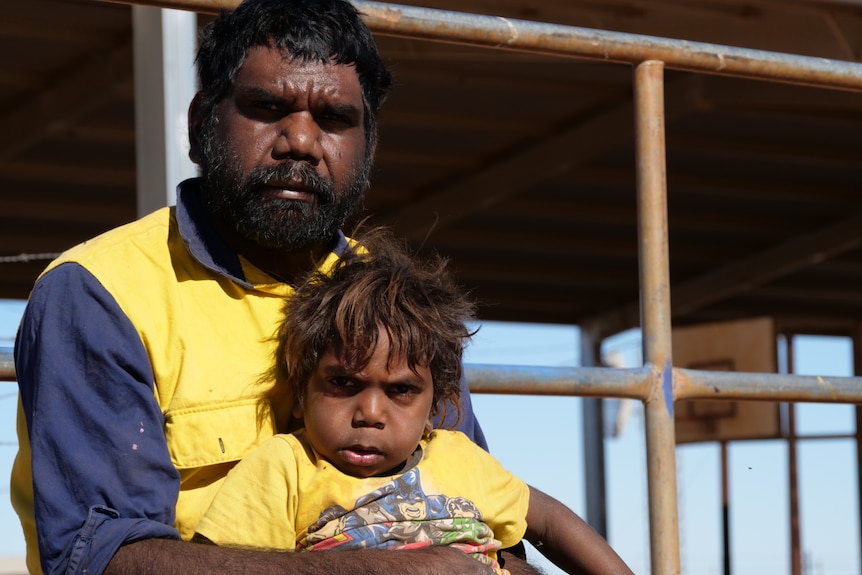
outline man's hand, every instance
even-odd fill
[[[399,551],[369,549],[345,551],[294,553],[236,549],[197,544],[174,540],[149,539],[129,544],[119,549],[107,567],[104,575],[239,575],[250,573],[257,575],[327,575],[335,573],[348,575],[493,575],[492,569],[461,551],[450,547],[430,547],[422,549]],[[530,575],[536,572],[520,560],[512,559],[512,570],[507,556],[506,567],[515,575]],[[530,570],[521,570],[519,562]]]

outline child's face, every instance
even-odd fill
[[[322,356],[309,382],[303,405],[295,410],[295,416],[303,417],[308,439],[317,452],[343,472],[351,476],[366,477],[385,473],[398,467],[412,454],[425,431],[431,429],[430,414],[433,401],[433,380],[427,366],[417,366],[416,374],[410,370],[405,357],[395,357],[387,368],[387,359],[390,342],[384,330],[370,360],[363,370],[357,373],[349,369],[341,360],[336,350],[331,349]]]

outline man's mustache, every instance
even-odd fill
[[[335,187],[333,182],[329,179],[320,175],[313,167],[306,162],[298,161],[287,161],[275,166],[253,168],[246,180],[246,189],[251,190],[272,180],[283,182],[291,181],[299,183],[305,188],[318,195],[318,201],[322,204],[334,201],[335,197]]]

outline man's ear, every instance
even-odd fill
[[[203,128],[204,120],[201,102],[202,97],[199,91],[194,97],[189,105],[188,116],[189,159],[195,164],[200,165],[202,161],[202,146],[201,135]]]

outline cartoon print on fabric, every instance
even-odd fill
[[[297,543],[297,550],[314,550],[374,548],[383,549],[406,549],[438,545],[453,545],[493,568],[499,569],[499,565],[485,553],[501,549],[501,543],[493,538],[493,531],[482,520],[482,514],[473,502],[463,497],[450,498],[444,495],[427,495],[422,488],[419,468],[414,468],[388,484],[358,499],[351,510],[336,505],[325,509],[309,528],[307,537]]]

